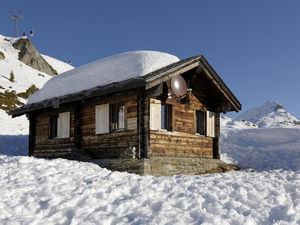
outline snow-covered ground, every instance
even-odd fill
[[[262,225],[300,225],[300,129],[292,128],[285,128],[275,125],[279,128],[258,128],[257,123],[223,117],[222,124],[221,157],[231,162],[237,162],[244,170],[220,174],[214,174],[199,176],[181,176],[163,177],[141,176],[125,173],[114,172],[101,168],[96,164],[57,159],[53,160],[39,159],[23,156],[14,156],[0,155],[0,224],[173,224],[181,224]],[[23,154],[22,150],[19,155]]]
[[[300,171],[277,170],[264,172],[248,171],[242,171],[208,175],[203,176],[143,177],[126,173],[112,172],[92,164],[59,159],[55,160],[36,159],[27,157],[14,157],[0,156],[0,188],[1,192],[0,207],[0,224],[138,224],[234,224],[300,224]]]

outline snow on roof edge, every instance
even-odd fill
[[[93,88],[97,86],[101,86],[116,82],[124,81],[133,78],[140,77],[176,62],[181,61],[178,57],[164,52],[140,50],[141,51],[134,51],[126,52],[103,58],[68,71],[54,77],[45,84],[43,88],[31,95],[26,104],[30,104],[40,102],[49,99],[55,98]]]

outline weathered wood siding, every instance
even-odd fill
[[[172,131],[150,131],[150,145],[149,156],[167,156],[174,157],[180,156],[213,158],[213,149],[217,147],[218,137],[214,138],[199,135],[195,135],[196,131],[195,110],[208,110],[195,96],[191,95],[189,104],[181,104],[177,101],[173,99],[167,99],[166,103],[172,105]],[[219,133],[218,128],[215,130]]]
[[[71,150],[74,146],[74,116],[73,107],[67,107],[59,110],[52,110],[48,112],[44,112],[40,113],[35,116],[35,135],[33,151],[33,156],[38,157],[56,158],[57,157],[67,157],[67,158],[71,156]],[[57,113],[64,112],[67,111],[71,112],[70,115],[70,138],[52,138],[54,139],[49,138],[49,117]]]
[[[164,132],[150,131],[150,142],[151,156],[181,156],[192,157],[196,156],[201,157],[212,158],[213,154],[213,139],[208,137],[200,136],[195,135],[181,132]]]
[[[92,157],[97,158],[132,158],[134,149],[137,155],[139,145],[138,140],[137,123],[138,117],[137,113],[138,107],[137,94],[133,92],[129,93],[112,96],[106,99],[102,98],[96,99],[92,101],[87,102],[81,106],[80,111],[80,117],[81,147],[86,150]],[[96,134],[95,129],[95,105],[106,104],[106,103],[113,104],[125,104],[125,129],[121,130],[117,130],[109,133],[101,134]]]

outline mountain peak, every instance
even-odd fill
[[[296,117],[292,115],[288,112],[287,111],[283,105],[275,101],[267,101],[267,102],[259,106],[252,109],[246,111],[236,118],[235,121],[248,121],[256,124],[260,128],[273,128],[277,127],[286,128],[300,128],[300,122]]]

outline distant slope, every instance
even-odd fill
[[[251,168],[264,170],[275,169],[285,169],[300,170],[300,131],[299,120],[286,111],[283,105],[275,102],[267,102],[267,103],[249,110],[243,113],[235,119],[224,116],[221,119],[221,157],[224,161],[237,164],[243,168]]]
[[[74,68],[74,67],[67,63],[66,63],[54,58],[47,55],[42,54],[42,56],[49,64],[53,66],[58,73],[59,74],[65,72]]]
[[[246,111],[236,118],[235,121],[241,121],[243,120],[251,122],[256,124],[260,128],[300,128],[300,121],[294,116],[287,112],[284,106],[276,102],[272,102],[271,101],[264,103],[264,104],[254,108]]]
[[[73,68],[72,66],[68,64],[48,56],[41,55],[31,42],[26,38],[13,38],[0,35],[0,128],[0,134],[28,134],[28,123],[26,117],[22,117],[14,119],[7,115],[6,111],[8,111],[25,103],[30,95],[37,89],[41,88],[47,80],[53,77],[53,76],[34,68],[42,68],[46,71],[54,71],[58,73],[64,72]]]

